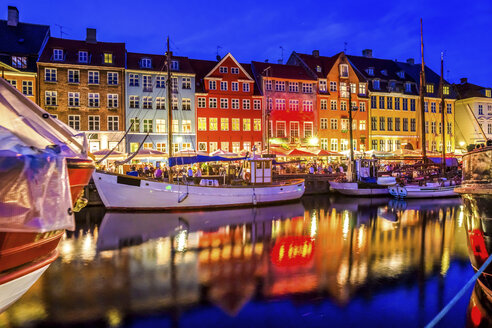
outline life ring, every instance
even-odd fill
[[[251,176],[250,172],[246,172],[245,175],[245,180],[250,180]]]

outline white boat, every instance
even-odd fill
[[[399,186],[401,185],[396,185],[388,187],[389,193],[393,196],[397,198],[436,198],[453,197],[457,197],[460,195],[454,191],[455,186],[441,186],[437,184],[428,184],[427,186],[411,185]]]
[[[107,209],[160,210],[186,210],[203,208],[207,209],[244,206],[251,206],[284,202],[300,199],[305,192],[304,179],[297,179],[275,182],[253,183],[257,177],[253,172],[250,182],[246,185],[219,185],[219,181],[214,179],[206,180],[206,185],[201,185],[170,183],[99,171],[95,171],[92,176],[100,197]],[[271,167],[271,160],[259,159],[255,160],[248,160],[254,169],[258,165]]]
[[[330,187],[341,194],[351,196],[383,196],[388,194],[388,188],[361,188],[357,182],[347,183],[349,182],[330,182]]]

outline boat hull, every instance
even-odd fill
[[[454,191],[455,186],[445,187],[436,187],[414,186],[390,186],[389,189],[389,193],[396,198],[415,199],[421,198],[425,199],[432,198],[438,198],[457,197],[460,195]]]
[[[85,186],[88,184],[93,172],[95,168],[93,161],[90,159],[67,158],[67,167],[68,171],[70,188],[72,200],[72,204],[75,205],[76,201],[82,194]]]
[[[183,210],[207,208],[221,208],[258,205],[291,201],[300,199],[305,192],[304,180],[300,179],[276,184],[271,186],[259,185],[254,187],[250,186],[226,187],[219,186],[215,187],[207,186],[184,185],[172,184],[101,172],[94,172],[93,177],[98,193],[106,208],[110,209],[163,210]]]
[[[330,187],[335,191],[344,195],[353,196],[383,196],[388,194],[388,188],[359,188],[358,183],[348,183],[330,182]]]

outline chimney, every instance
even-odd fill
[[[18,25],[19,21],[19,12],[17,8],[13,6],[8,6],[8,18],[7,25],[10,26],[16,27]]]
[[[312,53],[312,55],[316,58],[320,57],[319,56],[319,50],[313,50]]]
[[[365,49],[362,51],[362,55],[367,58],[372,58],[372,49]]]
[[[96,34],[96,29],[92,28],[87,28],[86,31],[86,42],[89,43],[97,43]]]
[[[270,61],[267,59],[265,59],[265,63],[268,63]]]
[[[220,55],[217,54],[216,56],[216,60],[219,62],[221,59]]]
[[[406,60],[407,64],[409,64],[414,65],[415,63],[415,62],[414,58],[409,58]]]
[[[460,82],[461,84],[468,83],[467,79],[468,78],[464,77],[460,79]]]

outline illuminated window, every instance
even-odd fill
[[[327,90],[327,80],[319,80],[319,91],[322,92],[326,92]]]
[[[165,98],[163,97],[156,97],[156,109],[163,110],[165,110],[166,109],[165,104]]]
[[[333,137],[330,141],[330,150],[332,151],[336,151],[334,152],[338,151],[338,139],[334,138]]]
[[[253,122],[254,127],[254,131],[261,131],[261,119],[254,119],[254,124]]]
[[[444,95],[449,95],[450,89],[450,87],[446,85],[444,86],[443,87],[443,91]]]
[[[109,53],[104,53],[104,63],[107,64],[112,64],[113,62],[113,54]]]
[[[181,125],[182,123],[182,132],[185,133],[190,133],[192,132],[191,125],[191,120],[182,120]]]
[[[426,88],[427,93],[433,93],[434,91],[434,85],[432,84],[428,84],[427,83]]]
[[[240,119],[238,118],[232,118],[232,131],[240,131]]]
[[[366,121],[364,120],[360,120],[359,123],[359,130],[363,130],[362,131],[366,130]]]
[[[209,142],[209,152],[211,153],[217,150],[218,148],[218,143],[216,142]]]
[[[359,86],[359,94],[361,95],[365,95],[366,93],[366,84],[364,83],[360,83]]]
[[[491,96],[491,89],[486,89],[485,92],[485,96],[490,98]]]
[[[179,132],[179,120],[172,120],[172,132]]]
[[[156,132],[158,133],[162,133],[166,132],[166,121],[162,119],[156,119]]]
[[[229,119],[227,118],[221,118],[220,124],[221,128],[221,131],[228,131],[229,129]]]
[[[217,118],[209,118],[209,130],[212,131],[217,131],[218,129],[218,122]]]
[[[320,141],[321,149],[324,150],[328,150],[328,138],[321,138]]]
[[[131,132],[140,132],[140,119],[136,118],[131,118],[130,120],[131,128]]]
[[[17,56],[12,56],[12,67],[17,68],[27,68],[27,57]]]
[[[201,131],[207,131],[206,120],[206,118],[204,117],[199,117],[198,120],[198,130]]]
[[[304,138],[309,138],[313,136],[313,122],[304,122]]]
[[[251,131],[251,119],[243,119],[243,131]]]

